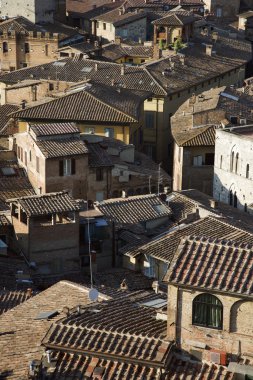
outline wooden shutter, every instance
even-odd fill
[[[75,163],[76,165],[75,159],[71,159],[71,174],[74,175],[75,173],[75,168],[76,170],[75,165],[76,167]]]
[[[63,176],[63,160],[60,160],[59,163],[59,176]]]

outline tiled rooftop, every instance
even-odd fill
[[[0,210],[7,210],[8,208],[7,204],[5,203],[7,199],[17,197],[32,195],[35,193],[31,184],[26,176],[24,169],[20,168],[17,163],[17,160],[13,158],[9,160],[1,160],[0,163]]]
[[[127,363],[130,364],[128,376],[132,373],[131,379],[140,379],[132,370],[141,366],[143,372],[148,374],[147,367],[150,372],[156,367],[163,367],[167,361],[171,346],[171,342],[166,340],[166,321],[157,319],[156,318],[157,309],[153,307],[146,307],[141,302],[133,301],[127,298],[96,303],[89,307],[81,307],[70,312],[69,316],[53,324],[48,332],[42,342],[45,347],[56,351],[60,350],[64,352],[75,352],[80,355],[88,355],[97,359],[96,364],[99,360],[106,358],[111,361]],[[109,375],[110,364],[106,365],[107,375]],[[161,296],[154,295],[153,300],[157,299],[161,300]],[[166,298],[162,299],[166,302]]]
[[[7,133],[12,131],[8,130],[7,124],[9,120],[10,119],[8,115],[13,112],[17,111],[19,108],[19,106],[9,104],[5,104],[0,106],[0,135],[7,135],[10,133]]]
[[[73,124],[75,123],[39,123],[37,124],[30,124],[30,127],[37,137],[42,136],[48,136],[66,134],[71,134],[75,133],[79,134],[79,129]]]
[[[59,138],[43,140],[36,141],[36,144],[42,153],[46,158],[50,158],[70,156],[81,155],[88,153],[88,149],[85,143],[78,137],[67,137],[63,138]]]
[[[0,377],[8,378],[8,380],[19,380],[27,378],[29,363],[33,360],[40,360],[44,349],[41,346],[41,342],[49,328],[53,320],[64,317],[63,309],[65,306],[72,308],[81,303],[84,305],[89,303],[88,296],[88,289],[80,285],[62,281],[28,300],[11,310],[1,315],[0,320],[1,327],[0,342],[0,351],[1,355],[0,368]],[[58,315],[52,319],[36,319],[40,313],[46,311],[58,311]]]
[[[185,25],[189,23],[192,23],[198,19],[199,17],[192,13],[188,11],[183,10],[179,10],[177,11],[173,11],[168,13],[166,16],[154,21],[153,24],[157,25],[176,26],[180,26]]]
[[[183,355],[174,354],[171,359],[166,373],[165,380],[182,380],[187,379],[192,380],[196,379],[201,380],[234,380],[234,374],[227,370],[227,368],[216,364],[205,362],[201,362],[188,359],[182,356]]]
[[[140,105],[149,94],[141,93],[137,91],[130,92],[124,89],[117,89],[113,87],[103,86],[99,84],[88,83],[72,89],[65,95],[55,99],[47,101],[43,101],[39,104],[25,108],[11,115],[13,117],[24,119],[47,120],[51,122],[55,120],[64,121],[96,121],[118,123],[130,123],[138,121],[139,109]]]
[[[107,45],[103,45],[101,53],[103,58],[108,60],[111,61],[115,61],[123,57],[135,57],[152,58],[153,54],[153,47],[146,46],[142,45],[129,45],[123,44],[111,43]]]
[[[253,262],[253,245],[250,245],[248,239],[244,239],[244,243],[237,243],[230,240],[213,238],[191,236],[181,240],[179,247],[171,263],[169,271],[166,275],[165,280],[171,283],[184,286],[214,290],[221,292],[232,293],[247,296],[253,296],[253,278],[252,274]]]
[[[104,149],[99,143],[93,143],[91,144],[87,144],[89,153],[89,167],[97,168],[102,167],[109,167],[113,166],[112,160],[111,160],[110,156],[107,151],[105,147]]]
[[[180,225],[176,228],[172,228],[171,232],[158,236],[148,243],[142,246],[127,252],[126,255],[135,257],[140,254],[145,254],[165,262],[170,263],[174,256],[181,239],[190,235],[204,236],[210,238],[217,238],[231,240],[239,243],[253,244],[253,234],[238,228],[229,223],[226,219],[224,221],[223,219],[209,216],[187,225]]]
[[[151,195],[146,195],[134,196],[127,198],[118,198],[106,200],[96,204],[96,208],[98,208],[104,215],[107,218],[114,221],[117,225],[135,224],[148,221],[158,219],[167,216],[171,216],[171,211],[169,207],[163,202],[161,200],[159,196],[153,194]]]
[[[137,12],[124,11],[120,10],[123,9],[120,7],[118,8],[100,15],[93,18],[95,20],[104,22],[108,23],[112,23],[115,27],[123,26],[124,25],[141,19],[147,17],[146,13],[142,12],[135,13]]]
[[[80,207],[76,201],[65,191],[55,193],[49,193],[42,195],[37,195],[24,197],[13,199],[7,200],[10,202],[17,202],[29,217],[33,216],[46,215],[62,212],[75,211],[79,211]]]
[[[212,43],[211,36],[200,36],[194,39],[194,45],[183,49],[185,56],[185,64],[182,64],[179,55],[174,55],[140,67],[134,66],[125,67],[123,76],[121,66],[115,63],[97,61],[93,60],[81,60],[77,61],[70,58],[63,59],[59,61],[33,67],[17,70],[1,76],[1,82],[12,84],[25,79],[48,79],[49,75],[52,80],[56,78],[61,81],[74,82],[78,82],[89,79],[97,83],[102,83],[111,86],[113,80],[114,86],[140,91],[146,91],[161,96],[165,96],[193,86],[207,80],[217,77],[217,73],[220,75],[231,71],[247,62],[251,59],[251,45],[246,41],[240,41],[221,36],[215,46],[216,54],[212,56],[208,56],[205,52],[206,47],[203,45]]]
[[[29,299],[31,296],[29,292],[27,291],[19,290],[13,291],[15,290],[0,290],[0,315],[4,313],[22,303]]]
[[[214,146],[215,144],[215,134],[216,126],[203,126],[205,127],[193,128],[191,129],[183,132],[178,130],[172,129],[173,136],[178,146],[188,147],[193,146]]]

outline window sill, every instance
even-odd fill
[[[225,330],[213,327],[203,326],[192,324],[191,326],[192,328],[196,328],[202,330],[208,330],[206,329],[213,331],[219,332],[223,332]]]

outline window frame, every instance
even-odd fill
[[[223,330],[223,305],[221,301],[217,297],[212,294],[208,293],[201,293],[194,298],[192,302],[192,325],[197,326],[214,329],[219,330]],[[212,309],[216,310],[220,310],[220,319],[221,323],[217,327],[210,323],[209,322],[209,317]],[[196,317],[198,304],[199,305],[205,306],[204,310],[205,322],[204,324],[195,321]],[[199,301],[198,299],[206,297],[207,296],[208,296],[217,302],[217,304],[204,301]]]

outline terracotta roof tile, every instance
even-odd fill
[[[18,380],[27,378],[29,363],[33,360],[40,360],[44,349],[40,345],[43,338],[51,325],[53,320],[61,318],[65,315],[62,311],[65,306],[72,308],[79,304],[81,300],[83,304],[88,304],[88,289],[82,286],[64,281],[62,281],[35,296],[11,310],[1,315],[0,320],[1,327],[0,344],[1,359],[0,364],[0,377],[5,374],[9,380]],[[36,319],[38,314],[46,311],[57,311],[59,314],[52,319]]]
[[[19,290],[15,291],[7,290],[0,290],[0,315],[8,311],[8,310],[13,308],[29,299],[31,297],[29,293],[26,291]]]
[[[192,379],[205,380],[203,379],[214,380],[232,380],[234,377],[233,373],[227,370],[227,368],[216,364],[205,362],[200,362],[188,359],[179,355],[175,354],[171,358],[169,365],[169,369],[166,373],[165,380],[182,380],[187,378]]]
[[[85,143],[78,137],[77,138],[73,137],[67,138],[59,138],[44,140],[36,140],[36,144],[44,156],[47,158],[61,157],[79,155],[88,154],[88,149]]]
[[[189,235],[205,236],[211,238],[222,238],[232,240],[241,243],[253,243],[253,234],[250,233],[242,229],[235,227],[226,220],[209,216],[187,225],[180,225],[177,227],[172,228],[172,231],[157,237],[150,242],[126,254],[129,256],[135,256],[141,254],[145,254],[165,262],[170,263],[174,256],[181,239]]]
[[[108,219],[113,220],[119,225],[134,224],[144,222],[162,217],[171,215],[171,211],[169,207],[156,195],[152,194],[153,195],[148,195],[134,196],[127,198],[118,198],[107,200],[101,202],[96,204],[96,208],[98,208]]]
[[[102,167],[109,167],[113,166],[113,163],[106,149],[102,147],[99,143],[89,143],[91,144],[87,144],[89,153],[89,167],[97,168]]]
[[[66,134],[71,134],[75,133],[79,134],[79,129],[73,124],[75,123],[41,123],[43,124],[37,123],[39,124],[30,124],[30,127],[37,137],[40,136],[48,136]]]
[[[9,199],[8,202],[17,202],[22,208],[29,217],[31,216],[46,215],[61,212],[76,211],[80,210],[80,206],[78,204],[66,191],[55,193],[49,193],[42,195],[37,195],[24,197],[13,199]]]
[[[201,238],[191,236],[182,240],[174,257],[169,270],[166,276],[166,280],[170,283],[198,288],[209,289],[218,291],[238,294],[248,296],[253,296],[253,245],[250,245],[248,239],[244,240],[244,243],[234,242],[229,240],[203,237]]]
[[[131,93],[124,89],[119,89],[102,85],[88,83],[90,84],[84,84],[80,87],[69,89],[70,93],[56,99],[41,102],[40,104],[26,108],[11,115],[12,117],[39,120],[50,120],[50,122],[55,120],[64,121],[99,121],[117,123],[130,123],[138,121],[139,109],[140,104],[148,95],[136,91]]]

